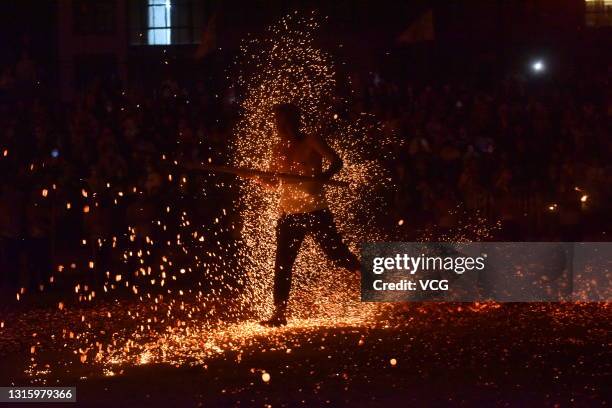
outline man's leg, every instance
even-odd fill
[[[282,216],[278,221],[276,229],[277,247],[274,276],[274,304],[276,308],[275,314],[269,323],[277,318],[283,320],[289,297],[292,275],[292,268],[306,233],[306,229],[303,214],[291,214]]]
[[[327,256],[339,266],[348,270],[356,272],[360,270],[360,262],[356,255],[351,252],[347,245],[343,242],[342,238],[337,229],[331,213],[328,209],[323,209],[312,213],[315,219],[313,234]]]

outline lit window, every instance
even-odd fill
[[[148,0],[148,45],[167,45],[171,44],[171,16],[172,6],[170,0]]]
[[[586,5],[585,20],[586,25],[592,27],[601,27],[612,26],[612,0],[585,0]]]
[[[202,0],[131,0],[125,2],[128,8],[130,45],[144,45],[159,46],[197,44],[201,41],[204,23],[206,19],[206,2]],[[92,3],[92,0],[85,0]]]

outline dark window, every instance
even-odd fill
[[[585,22],[587,26],[594,27],[607,27],[612,26],[612,0],[586,0],[586,5]]]
[[[102,34],[108,34],[114,32],[115,26],[116,0],[75,0],[73,3],[73,21],[74,33],[83,35]]]

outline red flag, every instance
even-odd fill
[[[216,14],[213,14],[207,23],[202,33],[201,40],[195,52],[194,57],[196,59],[201,59],[216,49]]]
[[[435,40],[435,33],[433,21],[433,10],[429,9],[422,14],[405,30],[397,37],[397,42],[401,44],[410,44],[420,42]]]

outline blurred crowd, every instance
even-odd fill
[[[401,135],[406,144],[398,150],[395,171],[401,189],[396,195],[395,207],[399,218],[407,218],[409,228],[426,225],[433,230],[446,230],[458,227],[468,214],[500,222],[502,229],[499,238],[507,240],[606,240],[606,229],[610,226],[607,211],[611,197],[612,153],[611,125],[612,113],[611,66],[582,75],[573,74],[562,78],[549,78],[545,72],[530,72],[525,75],[511,75],[498,80],[446,83],[387,81],[375,75],[369,82],[357,80],[356,111],[370,111],[385,121],[387,131]]]
[[[121,84],[118,80],[93,80],[84,87],[70,104],[60,103],[58,97],[46,87],[37,64],[24,52],[16,63],[0,69],[0,241],[1,283],[13,287],[38,287],[48,282],[60,259],[78,245],[92,268],[103,274],[113,261],[109,249],[131,227],[145,233],[154,219],[181,196],[186,200],[181,205],[206,217],[207,205],[186,190],[198,191],[198,186],[184,186],[172,162],[207,158],[216,155],[222,159],[237,112],[231,92],[223,94],[209,88],[205,80],[182,78],[169,72],[152,85]],[[371,112],[384,123],[383,131],[398,136],[404,143],[395,150],[396,161],[388,163],[399,187],[392,198],[392,221],[402,220],[407,239],[415,238],[422,229],[447,231],[457,227],[473,214],[502,224],[499,240],[555,240],[606,239],[612,151],[610,129],[612,110],[608,71],[588,76],[575,76],[553,80],[542,77],[512,76],[478,85],[469,80],[459,83],[397,80],[370,73],[353,73],[347,116]],[[222,188],[212,192],[221,195],[216,203],[224,201]]]
[[[169,203],[177,203],[180,197],[191,197],[196,211],[205,212],[206,206],[198,205],[196,194],[188,194],[175,163],[221,155],[226,145],[226,129],[230,104],[220,103],[218,95],[208,89],[202,81],[192,81],[188,87],[181,86],[173,76],[167,75],[153,87],[125,86],[114,80],[91,80],[71,103],[61,103],[56,95],[39,79],[44,73],[25,53],[16,64],[5,68],[0,83],[0,121],[2,125],[0,145],[0,282],[13,287],[37,288],[51,279],[50,271],[57,269],[62,253],[85,260],[85,267],[104,273],[113,260],[110,249],[119,240],[138,228],[139,237],[146,236],[154,218],[165,211]]]

